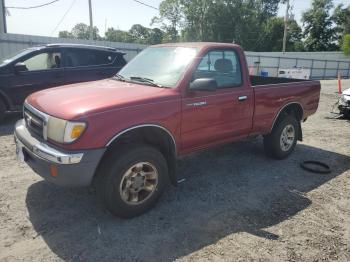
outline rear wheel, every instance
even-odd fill
[[[167,183],[168,171],[166,161],[162,154],[154,148],[146,145],[139,145],[135,146],[127,146],[121,150],[110,155],[103,164],[103,168],[99,171],[97,181],[97,193],[99,199],[109,212],[117,216],[125,218],[131,218],[142,214],[149,210],[156,202],[159,198]]]
[[[5,116],[6,109],[6,105],[4,103],[1,99],[0,97],[0,123],[2,122]]]
[[[299,125],[298,121],[295,117],[290,115],[286,115],[283,119],[278,122],[270,134],[264,137],[264,146],[266,154],[274,158],[279,159],[283,159],[290,155],[294,149],[296,145],[299,134]]]

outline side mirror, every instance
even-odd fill
[[[189,89],[193,91],[213,91],[217,90],[218,84],[217,86],[217,81],[213,78],[198,78],[200,79],[195,79],[190,85]]]
[[[28,70],[25,64],[21,62],[20,62],[16,64],[15,63],[14,69],[16,74],[19,74],[17,73],[28,71]]]

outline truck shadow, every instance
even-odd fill
[[[192,253],[229,235],[241,232],[247,232],[266,239],[275,240],[280,237],[263,229],[282,222],[308,207],[312,202],[305,194],[350,169],[350,157],[321,149],[304,145],[298,145],[296,152],[283,162],[269,159],[264,156],[260,138],[256,140],[229,145],[198,154],[189,156],[179,160],[179,174],[183,175],[187,180],[176,188],[170,187],[155,208],[143,216],[128,220],[117,219],[96,207],[94,193],[87,189],[63,189],[43,181],[32,185],[28,190],[26,201],[30,219],[35,229],[42,237],[52,251],[65,261],[169,261]],[[324,175],[308,173],[299,168],[299,162],[310,158],[327,162],[333,169],[331,174]]]

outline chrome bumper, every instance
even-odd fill
[[[47,161],[59,164],[75,164],[80,163],[84,155],[83,153],[65,153],[58,150],[38,140],[32,136],[27,129],[25,125],[23,120],[21,120],[16,123],[16,126],[14,136],[15,142],[18,147],[23,147],[30,152],[36,156]],[[20,136],[21,140],[17,137]]]

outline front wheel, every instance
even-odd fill
[[[142,214],[149,210],[157,201],[164,189],[167,183],[168,169],[166,161],[162,154],[154,148],[146,145],[130,145],[121,150],[116,151],[107,158],[98,174],[97,187],[97,194],[103,205],[114,215],[125,218],[131,218]]]
[[[296,145],[299,134],[299,124],[296,118],[290,115],[286,115],[281,121],[279,121],[270,134],[264,137],[264,148],[267,155],[277,159],[283,159],[290,155],[294,149]]]

